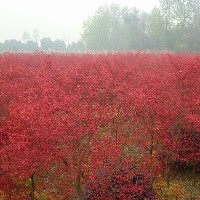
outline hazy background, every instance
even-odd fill
[[[81,30],[83,23],[89,16],[93,16],[96,10],[101,6],[105,4],[109,4],[116,3],[124,6],[135,7],[148,12],[155,6],[158,1],[156,0],[83,0],[85,1],[77,0],[12,0],[0,0],[0,40],[1,42],[7,39],[16,39],[20,40],[24,31],[27,31],[31,34],[35,28],[38,29],[41,38],[44,37],[49,37],[53,39],[63,39],[67,42],[77,41],[80,37]]]
[[[105,0],[83,0],[85,1],[75,0],[70,1],[64,0],[52,0],[48,1],[44,0],[0,0],[0,52],[14,51],[32,52],[36,50],[53,51],[76,52],[91,51],[95,52],[104,51],[136,51],[140,50],[149,51],[200,52],[200,0]]]

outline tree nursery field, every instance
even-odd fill
[[[184,54],[162,53],[158,54],[137,52],[139,53],[99,54],[46,54],[42,53],[28,54],[12,54],[6,53],[0,55],[0,200],[6,200],[144,200],[191,200],[200,199],[200,54]]]

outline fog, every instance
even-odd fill
[[[71,1],[63,0],[56,0],[46,1],[37,0],[33,1],[23,0],[14,1],[8,0],[0,0],[0,52],[14,51],[31,52],[41,50],[47,51],[82,52],[88,51],[93,52],[106,51],[122,52],[143,50],[141,51],[151,51],[190,52],[200,52],[200,1],[194,0],[109,0],[87,0],[81,1],[75,0]]]
[[[45,0],[0,0],[0,43],[7,39],[14,39],[21,40],[24,30],[32,34],[34,28],[38,29],[41,38],[44,37],[49,37],[53,39],[64,39],[67,43],[79,40],[82,27],[83,23],[89,16],[93,16],[96,10],[102,5],[107,4],[116,3],[125,6],[136,7],[145,11],[150,11],[156,4],[158,0],[91,0],[86,0],[82,1],[78,0],[53,0],[49,1]]]

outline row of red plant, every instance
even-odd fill
[[[145,199],[157,199],[151,183],[159,175],[164,175],[169,182],[173,167],[192,167],[194,172],[199,171],[200,165],[200,56],[188,54],[158,54],[128,53],[123,54],[88,55],[6,54],[0,55],[0,189],[5,195],[5,199],[27,199],[29,193],[31,200],[40,195],[47,195],[49,199]]]

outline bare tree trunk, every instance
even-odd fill
[[[31,175],[30,180],[31,178],[31,200],[35,200],[35,194],[34,196],[35,190],[35,186],[34,179],[34,175],[35,174]]]
[[[78,197],[77,198],[78,200],[82,200],[83,199],[82,195],[81,180],[81,169],[79,168],[77,176],[76,185],[77,195]]]
[[[166,171],[167,169],[166,174],[166,179],[167,185],[169,188],[171,176],[171,156],[168,156],[167,167]]]
[[[197,165],[195,164],[193,164],[192,169],[192,174],[193,184],[195,187],[196,183],[196,169]]]

